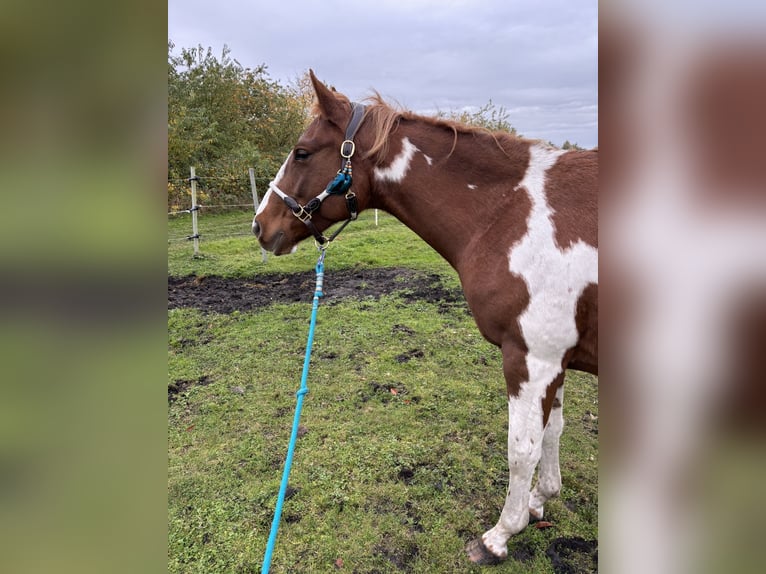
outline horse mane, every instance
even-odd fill
[[[452,132],[453,136],[453,144],[447,157],[451,156],[457,144],[458,134],[481,134],[492,138],[500,151],[506,156],[511,157],[502,144],[502,140],[525,141],[532,141],[506,132],[495,132],[483,127],[467,125],[458,121],[440,117],[417,114],[398,105],[392,105],[385,101],[378,92],[374,91],[372,95],[362,100],[366,106],[364,121],[369,123],[373,129],[373,144],[364,154],[364,158],[372,158],[376,164],[381,164],[387,156],[390,136],[396,129],[400,121],[404,120],[420,122]],[[351,102],[347,96],[332,89],[333,93],[336,98],[350,107]],[[315,99],[311,115],[316,116],[322,114]]]
[[[377,91],[374,94],[363,101],[368,106],[364,117],[373,126],[374,139],[373,144],[365,154],[365,158],[372,158],[377,163],[381,163],[387,155],[389,137],[396,128],[401,120],[417,121],[432,126],[451,131],[453,135],[453,142],[452,147],[447,157],[451,156],[457,144],[458,134],[484,134],[493,138],[498,148],[508,157],[507,153],[500,140],[510,138],[518,140],[522,138],[503,132],[494,132],[484,127],[472,126],[450,119],[438,117],[421,115],[397,106],[393,106],[385,101]]]

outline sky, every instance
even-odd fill
[[[545,139],[559,146],[566,140],[588,148],[598,145],[598,96],[597,85],[598,11],[597,0],[373,0],[215,0],[168,0],[168,35],[179,49],[201,45],[219,55],[225,44],[231,51],[230,56],[249,69],[265,64],[270,77],[286,85],[312,68],[318,78],[356,101],[377,91],[387,100],[419,113],[432,114],[438,111],[476,110],[489,102],[508,111],[508,121],[525,137]]]

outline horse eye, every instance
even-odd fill
[[[295,159],[300,161],[305,160],[307,160],[311,154],[307,151],[303,149],[296,149],[294,152],[294,157]]]

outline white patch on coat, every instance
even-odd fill
[[[265,209],[272,194],[271,188],[269,188],[261,201],[258,206],[255,215],[256,217],[262,213]]]
[[[431,166],[433,162],[433,159],[429,156],[425,154],[423,154],[424,157],[428,165]]]
[[[389,181],[399,183],[403,180],[409,169],[414,153],[420,150],[406,137],[402,140],[402,151],[397,155],[389,166],[385,168],[374,167],[374,176],[379,181]]]
[[[535,505],[534,510],[541,513],[541,493],[536,488],[530,501],[531,480],[546,443],[546,469],[541,469],[541,478],[546,484],[538,484],[545,490],[555,489],[558,463],[550,449],[558,448],[559,425],[563,423],[557,412],[549,422],[555,426],[550,437],[544,441],[542,398],[548,385],[561,373],[564,354],[578,342],[578,333],[575,320],[577,302],[586,286],[598,282],[598,254],[595,248],[580,241],[563,250],[555,244],[555,230],[545,192],[545,174],[563,152],[540,144],[530,147],[530,161],[524,177],[517,187],[526,189],[532,204],[527,233],[508,250],[509,270],[524,280],[531,300],[518,320],[528,351],[526,359],[529,380],[522,383],[518,396],[509,398],[509,431],[508,435],[509,487],[504,507],[497,525],[482,536],[485,546],[497,556],[507,556],[507,539],[525,527],[528,521],[530,502]]]
[[[270,186],[267,192],[259,204],[257,208],[255,216],[257,217],[259,215],[264,211],[270,199],[273,194]],[[278,171],[276,176],[273,181],[274,185],[278,185],[283,176],[288,162],[292,154],[291,151],[287,158]]]
[[[598,251],[581,240],[562,250],[556,244],[554,227],[544,188],[546,172],[564,151],[551,149],[540,144],[530,148],[530,162],[526,174],[518,186],[527,190],[532,203],[527,234],[508,250],[509,270],[523,279],[527,286],[530,298],[529,304],[518,320],[529,351],[527,365],[531,381],[546,386],[561,370],[561,362],[566,351],[578,342],[578,333],[575,320],[577,302],[586,286],[598,282]]]
[[[467,184],[467,187],[472,190],[474,190],[478,187],[474,184]]]

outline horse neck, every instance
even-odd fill
[[[454,133],[449,127],[404,119],[389,139],[390,149],[385,161],[373,173],[370,207],[380,208],[392,214],[429,244],[457,269],[462,258],[471,251],[490,225],[501,216],[502,210],[512,208],[517,184],[521,181],[529,160],[529,143],[518,138],[503,138],[502,150],[497,139],[485,132]]]

